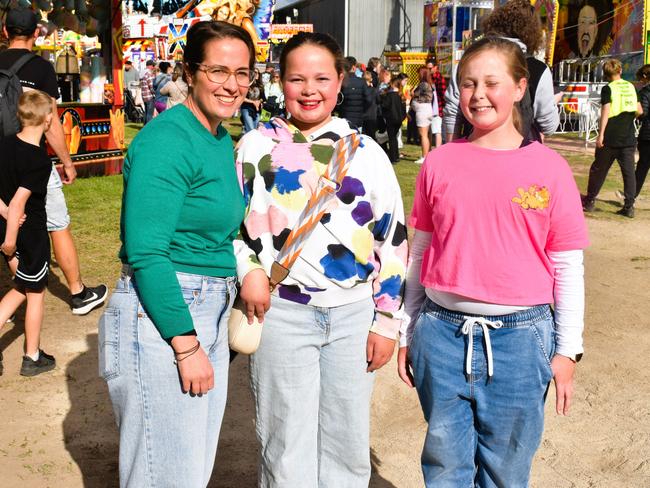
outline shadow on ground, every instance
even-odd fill
[[[63,429],[66,448],[82,473],[84,488],[111,488],[119,486],[118,473],[118,436],[107,388],[103,380],[97,375],[97,333],[87,335],[88,350],[71,361],[66,370],[66,381],[70,402],[70,409],[63,423]],[[229,397],[223,422],[215,466],[208,488],[253,488],[257,486],[257,444],[254,427],[254,407],[248,380],[248,357],[239,355],[231,364],[229,379]],[[377,471],[381,463],[375,454],[371,451],[372,475],[370,488],[396,488],[393,484],[382,478]]]
[[[66,381],[70,402],[70,409],[63,423],[64,440],[66,448],[81,471],[85,488],[111,488],[119,486],[118,481],[118,435],[106,384],[98,375],[97,356],[97,333],[87,334],[88,350],[71,361],[66,369]]]

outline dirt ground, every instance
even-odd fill
[[[650,487],[650,390],[647,360],[650,349],[650,198],[646,197],[635,220],[589,218],[591,245],[586,254],[587,313],[586,318],[586,353],[577,371],[575,402],[570,417],[557,417],[552,410],[553,388],[549,393],[545,436],[533,466],[532,486],[538,488],[611,488]],[[101,310],[84,317],[74,317],[68,310],[61,272],[55,267],[48,296],[43,342],[59,361],[56,371],[29,379],[18,376],[22,344],[21,313],[16,325],[4,327],[0,339],[0,350],[4,351],[5,373],[0,379],[0,486],[5,488],[58,487],[117,487],[117,434],[105,385],[97,376],[97,323]],[[422,486],[419,459],[425,428],[416,395],[397,379],[395,358],[377,376],[373,405],[372,457],[374,470],[371,486],[378,488],[406,488]],[[231,364],[230,393],[211,487],[255,487],[256,453],[251,396],[248,388],[246,359],[240,356]],[[119,274],[116,262],[114,276]]]

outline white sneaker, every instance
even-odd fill
[[[422,157],[414,161],[414,164],[420,165],[423,164],[424,160],[424,157]]]

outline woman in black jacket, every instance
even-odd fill
[[[370,92],[370,103],[366,109],[363,119],[363,133],[376,140],[376,134],[378,127],[377,121],[378,115],[378,104],[379,98],[378,89],[373,86],[373,80],[371,71],[365,71],[363,77]]]
[[[390,161],[394,164],[399,161],[399,152],[397,136],[403,121],[406,116],[406,112],[405,105],[400,95],[401,79],[398,76],[391,81],[390,89],[382,96],[382,113],[386,122],[388,138],[388,154]]]
[[[638,98],[643,110],[643,114],[639,117],[641,124],[638,136],[637,145],[639,153],[639,159],[637,163],[635,174],[636,178],[636,197],[638,197],[641,191],[650,167],[650,64],[646,64],[639,69],[636,74],[637,79],[642,85],[638,94]]]

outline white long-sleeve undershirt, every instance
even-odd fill
[[[582,249],[557,252],[549,252],[548,256],[554,268],[554,292],[556,335],[556,353],[567,356],[572,356],[583,352],[582,332],[584,328],[584,270]],[[416,230],[410,246],[410,253],[406,279],[405,302],[405,316],[400,333],[400,347],[407,346],[410,342],[415,324],[422,304],[427,296],[440,305],[460,312],[483,315],[501,315],[518,311],[529,307],[480,302],[467,297],[425,288],[420,282],[420,275],[424,253],[431,243],[432,233]]]

